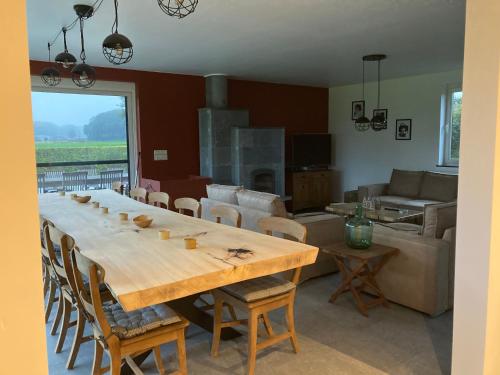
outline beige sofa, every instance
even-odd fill
[[[425,171],[407,171],[394,169],[389,183],[376,184],[363,186],[358,186],[358,201],[362,202],[365,197],[378,197],[384,206],[418,210],[423,210],[425,205],[432,204],[456,201],[457,197],[458,175],[445,174]]]
[[[309,216],[295,217],[287,213],[283,201],[276,195],[243,189],[241,186],[212,185],[207,185],[207,198],[201,198],[202,212],[202,219],[214,221],[215,219],[210,213],[211,207],[218,205],[227,205],[235,208],[242,214],[242,228],[259,232],[257,223],[260,218],[272,216],[287,217],[292,218],[306,226],[307,230],[307,243],[320,248],[326,245],[343,240],[344,220],[341,216],[329,214],[321,214]],[[303,268],[301,275],[301,281],[337,271],[337,267],[332,257],[320,251],[315,264]]]
[[[389,300],[434,316],[441,314],[453,307],[456,212],[456,202],[449,203],[426,205],[424,209],[423,225],[401,223],[389,224],[375,224],[373,242],[401,249],[399,255],[391,259],[378,275],[377,280],[385,295]]]

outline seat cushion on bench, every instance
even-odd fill
[[[180,318],[174,311],[164,304],[160,304],[129,312],[125,312],[118,303],[110,305],[103,305],[104,314],[110,325],[113,333],[121,339],[125,339],[134,337],[163,326],[181,322]]]
[[[277,296],[288,292],[294,289],[296,285],[288,281],[279,279],[272,276],[267,276],[249,280],[248,280],[219,288],[225,292],[245,302],[250,302],[274,296]]]

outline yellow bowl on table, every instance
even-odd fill
[[[138,226],[138,227],[145,228],[150,226],[153,221],[153,218],[149,216],[145,215],[140,215],[138,216],[133,218],[133,220],[134,224]]]
[[[90,201],[91,197],[92,196],[76,196],[75,199],[77,202],[82,203],[86,203]]]

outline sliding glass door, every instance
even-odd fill
[[[32,101],[39,193],[61,190],[75,190],[111,188],[112,182],[119,181],[126,186],[135,184],[135,159],[132,145],[135,135],[131,136],[130,131],[136,127],[130,125],[131,117],[136,118],[128,94],[115,91],[97,91],[53,89],[41,91],[33,86]]]

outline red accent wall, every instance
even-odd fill
[[[197,109],[205,106],[204,78],[200,76],[173,74],[109,68],[96,68],[97,77],[102,80],[132,82],[136,84],[138,126],[141,175],[147,178],[161,180],[199,174],[198,123]],[[230,79],[228,83],[228,99],[230,107],[250,109],[250,126],[263,127],[285,127],[287,135],[304,132],[328,132],[328,89],[303,86],[298,86]],[[153,149],[168,149],[169,161],[153,161]],[[44,61],[30,61],[31,75],[37,75],[47,65]]]

